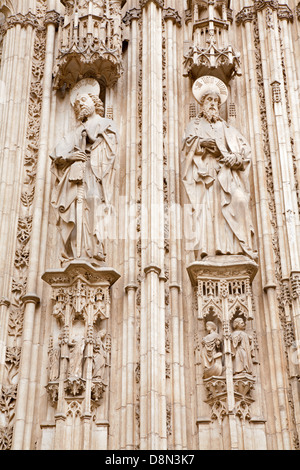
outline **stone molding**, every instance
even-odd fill
[[[139,8],[133,8],[129,10],[128,10],[122,20],[125,25],[129,25],[134,20],[139,20],[141,16],[141,9]]]
[[[63,19],[63,18],[57,11],[53,10],[49,11],[48,10],[45,16],[45,22],[44,20],[45,25],[52,24],[53,24],[57,27],[60,25]]]
[[[140,4],[141,8],[144,8],[145,7],[151,2],[155,3],[158,7],[163,8],[164,6],[164,0],[140,0]]]
[[[274,11],[277,11],[278,19],[282,20],[293,21],[294,16],[292,11],[287,4],[280,4],[275,0],[256,0],[253,6],[245,6],[241,11],[237,13],[236,18],[236,23],[239,25],[244,24],[248,21],[253,21],[258,11],[263,11],[266,7]]]
[[[169,8],[164,8],[163,15],[165,20],[170,19],[176,24],[179,26],[181,26],[182,22],[181,18],[177,10],[173,9],[175,8],[167,7]]]
[[[2,27],[4,33],[9,29],[10,29],[16,26],[16,25],[20,25],[22,28],[25,27],[31,26],[33,28],[40,28],[40,24],[36,15],[29,11],[28,13],[24,14],[19,13],[8,17],[5,24]]]
[[[146,4],[145,2],[141,7],[142,8],[133,8],[127,11],[125,15],[122,20],[125,25],[129,25],[134,20],[139,20],[141,16],[143,7],[147,5]],[[171,7],[163,8],[163,1],[161,5],[163,9],[163,16],[165,20],[171,19],[173,22],[179,26],[181,26],[182,22],[181,17],[178,12],[178,11]]]

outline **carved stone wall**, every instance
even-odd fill
[[[0,220],[0,449],[118,449],[130,451],[147,449],[170,450],[199,449],[299,449],[300,416],[299,385],[300,304],[299,199],[300,112],[299,99],[300,10],[298,2],[280,3],[275,0],[257,0],[236,5],[223,0],[28,0],[22,2],[0,1]],[[239,135],[234,162],[224,149],[210,147],[218,166],[213,162],[207,173],[202,165],[210,150],[203,150],[202,132],[205,126],[202,99],[194,100],[193,83],[206,76],[205,85],[222,80],[226,94],[215,121],[207,122],[208,133]],[[75,211],[69,220],[76,235],[65,243],[88,245],[89,240],[105,238],[105,256],[69,256],[61,267],[62,220],[66,217],[66,207],[55,205],[53,189],[63,188]],[[237,210],[241,227],[250,226],[256,245],[253,250],[224,223],[219,204],[231,205],[232,181],[224,191],[223,167],[243,186],[239,194],[247,199],[247,211]],[[97,113],[79,117],[74,106],[82,79],[97,85]],[[217,247],[216,236],[222,242],[233,239],[226,253],[206,254],[200,240]],[[89,190],[102,196],[90,225],[86,223],[92,207]],[[195,188],[190,187],[186,177],[193,163]],[[103,163],[109,167],[109,193],[102,173]],[[104,126],[93,133],[90,117]],[[106,226],[100,216],[99,206],[110,219]],[[198,206],[191,197],[192,191],[203,198]],[[214,197],[207,196],[219,183]],[[59,154],[62,140],[67,150]],[[240,174],[247,168],[247,182]],[[72,134],[72,150],[66,143]]]

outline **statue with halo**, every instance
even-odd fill
[[[105,261],[105,240],[107,231],[105,224],[112,208],[118,139],[118,132],[112,119],[104,118],[104,106],[99,97],[100,87],[97,81],[93,79],[83,79],[71,90],[71,103],[73,107],[78,125],[59,142],[51,156],[52,162],[52,171],[55,176],[55,182],[52,194],[51,203],[57,214],[57,225],[61,234],[62,246],[61,260],[62,264],[77,259],[85,260],[96,266]]]
[[[251,150],[245,139],[239,132],[220,117],[220,106],[226,102],[228,95],[227,87],[221,80],[211,76],[205,76],[197,79],[193,86],[193,95],[200,105],[200,114],[188,124],[185,132],[183,148],[184,152],[183,173],[183,181],[191,207],[191,215],[189,219],[189,229],[192,234],[190,238],[195,254],[196,262],[208,256],[227,255],[244,255],[256,261],[257,255],[254,238],[254,230],[251,218],[250,203],[249,175]]]

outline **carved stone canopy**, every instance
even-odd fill
[[[189,50],[184,56],[184,64],[185,70],[184,75],[190,77],[194,80],[204,75],[212,75],[222,80],[227,83],[236,75],[241,75],[240,58],[240,54],[234,50],[233,46],[228,43],[228,32],[232,17],[231,11],[228,7],[229,2],[226,0],[211,0],[208,2],[201,0],[190,0],[188,7],[189,17],[192,21],[193,25],[193,35]]]
[[[93,77],[97,79],[104,77],[107,86],[110,87],[114,85],[120,76],[122,71],[121,55],[122,51],[121,12],[121,0],[109,0],[102,2],[76,0],[61,0],[66,9],[64,20],[59,26],[58,35],[58,53],[54,69],[54,88],[59,89],[63,87],[69,89],[79,80],[86,77]]]
[[[199,277],[226,277],[227,272],[231,276],[235,273],[239,276],[244,275],[248,277],[251,283],[254,278],[258,269],[257,263],[244,255],[222,255],[203,258],[203,260],[192,263],[187,269],[192,285],[196,286]]]
[[[72,261],[65,268],[48,270],[43,274],[42,279],[53,287],[64,287],[72,285],[79,277],[85,281],[88,284],[92,285],[102,283],[111,286],[120,278],[120,274],[112,268],[104,267],[95,268],[91,264],[84,262]]]

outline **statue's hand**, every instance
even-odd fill
[[[216,144],[216,143],[214,139],[203,139],[199,141],[201,142],[200,143],[202,147],[211,148],[217,145]]]
[[[223,162],[224,162],[226,166],[233,167],[236,162],[236,158],[234,154],[230,154],[228,155],[223,158]]]
[[[78,161],[82,161],[83,162],[87,161],[87,156],[85,152],[81,151],[76,151],[68,156],[68,160],[72,162]]]
[[[234,170],[239,170],[243,169],[243,159],[241,155],[237,154],[229,154],[225,156],[223,156],[222,162],[226,164],[225,165]]]
[[[205,149],[211,154],[216,157],[220,156],[220,152],[218,148],[214,139],[203,139],[205,140],[201,140],[200,143],[201,147]]]

